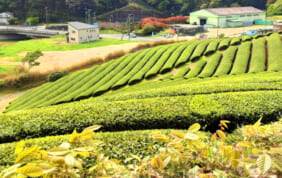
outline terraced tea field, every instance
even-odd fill
[[[119,59],[70,75],[53,83],[49,83],[28,92],[24,95],[11,103],[7,108],[5,112],[37,108],[69,102],[76,101],[94,96],[98,96],[106,92],[133,85],[144,80],[149,80],[157,76],[169,78],[182,78],[189,79],[197,77],[203,78],[210,77],[219,77],[227,75],[235,75],[247,73],[272,72],[282,71],[281,46],[280,35],[274,34],[269,37],[262,37],[254,40],[244,37],[244,40],[238,37],[233,39],[213,40],[205,40],[186,42],[161,46],[143,50],[124,56]],[[165,75],[170,72],[170,76]],[[174,70],[180,70],[176,73]]]

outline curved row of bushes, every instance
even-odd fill
[[[1,143],[14,141],[26,138],[30,138],[71,133],[76,128],[80,130],[91,125],[103,125],[103,131],[139,130],[142,129],[160,129],[171,128],[184,129],[188,126],[197,122],[202,125],[206,125],[206,130],[213,130],[217,127],[219,120],[230,120],[232,125],[253,123],[261,117],[269,119],[268,121],[276,120],[280,115],[282,107],[282,91],[255,91],[253,92],[243,92],[200,95],[193,95],[173,97],[166,97],[107,102],[97,102],[89,103],[77,102],[40,109],[35,109],[0,115],[0,139]]]

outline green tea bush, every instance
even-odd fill
[[[219,50],[224,50],[228,48],[231,41],[231,38],[228,38],[221,40],[218,47]]]
[[[215,40],[211,42],[208,46],[205,52],[205,55],[209,55],[215,52],[216,51],[218,46],[220,42],[220,40]]]
[[[198,76],[198,74],[202,71],[205,66],[207,62],[204,57],[198,61],[193,68],[192,66],[191,69],[184,77],[184,78],[189,79],[187,78],[192,78]]]
[[[210,40],[204,40],[206,41],[202,41],[195,49],[195,50],[192,55],[190,59],[192,62],[200,58],[204,53],[206,49],[210,42]]]
[[[230,71],[232,67],[234,58],[235,58],[237,50],[237,46],[232,46],[226,50],[219,65],[219,66],[216,71],[214,75],[212,76],[219,77],[217,76],[227,75]]]
[[[230,74],[234,75],[239,74],[246,73],[248,68],[249,61],[251,54],[251,47],[252,43],[250,42],[246,42],[244,43],[238,47],[238,51],[231,71]]]
[[[214,54],[207,60],[207,64],[204,68],[202,72],[200,73],[199,77],[202,78],[208,77],[212,76],[216,69],[219,63],[221,58],[222,58],[222,54],[220,53],[216,53]]]
[[[282,43],[279,34],[276,33],[272,35],[267,39],[268,58],[268,67],[267,71],[275,72],[276,71],[281,71],[282,69],[282,50]]]
[[[231,42],[230,43],[232,46],[237,45],[239,45],[241,42],[241,37],[235,37],[237,38],[232,38]]]
[[[48,75],[47,77],[47,81],[49,82],[53,82],[67,75],[68,75],[69,72],[67,71],[58,71],[60,72],[55,72]]]
[[[193,53],[193,52],[197,46],[200,42],[201,41],[193,41],[192,44],[189,45],[183,52],[177,61],[175,65],[177,67],[189,61],[191,56]]]
[[[265,71],[266,67],[266,43],[265,45],[266,41],[265,38],[260,38],[258,39],[253,41],[253,43],[252,54],[249,68],[249,72],[252,73],[256,73]]]
[[[255,91],[251,92],[242,92],[202,95],[196,95],[169,97],[161,97],[145,99],[138,99],[122,101],[82,103],[78,102],[32,110],[21,111],[0,115],[0,139],[1,143],[16,141],[25,138],[31,138],[71,133],[75,127],[79,131],[84,128],[94,124],[103,125],[102,131],[119,131],[132,129],[136,130],[145,129],[162,129],[171,128],[184,129],[189,125],[198,122],[202,125],[206,125],[206,130],[213,130],[221,119],[230,120],[234,128],[239,124],[245,124],[252,123],[261,117],[270,121],[276,120],[281,112],[281,103],[282,95],[281,91]]]

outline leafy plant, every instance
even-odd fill
[[[17,155],[14,165],[4,170],[0,175],[0,177],[4,178],[15,177],[42,177],[40,176],[47,177],[79,177],[93,174],[92,175],[93,177],[102,176],[113,175],[118,173],[124,170],[122,166],[118,165],[118,161],[110,159],[99,153],[97,147],[101,146],[102,142],[98,140],[93,139],[94,132],[93,131],[97,130],[102,126],[96,125],[83,129],[83,133],[78,133],[75,129],[69,139],[69,142],[62,143],[59,147],[56,147],[49,150],[41,150],[39,146],[34,146],[25,149],[24,146],[25,142],[23,141],[19,142],[15,150],[15,154]],[[96,160],[96,164],[92,167],[87,170],[83,169],[83,162],[82,157],[86,158],[91,156],[95,156]]]
[[[244,139],[231,145],[225,144],[226,136],[225,129],[227,129],[229,121],[223,120],[219,123],[220,129],[215,132],[209,140],[207,135],[200,132],[200,125],[197,123],[190,126],[187,132],[177,131],[172,131],[169,136],[157,131],[151,134],[151,136],[155,141],[166,143],[167,147],[160,148],[159,153],[154,156],[151,160],[143,162],[143,164],[136,172],[144,176],[150,176],[181,177],[239,177],[279,175],[282,173],[281,157],[282,159],[281,144],[277,147],[265,147],[265,142],[261,139],[273,138],[279,138],[281,133],[282,120],[272,125],[261,126],[260,120],[253,125],[249,125],[243,128],[242,131]]]

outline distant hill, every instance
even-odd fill
[[[148,8],[148,7],[141,4],[133,3],[132,3],[125,6],[123,7],[106,13],[99,16],[98,15],[98,20],[116,22],[126,22],[128,18],[129,14],[132,15],[133,20],[137,22],[138,22],[142,19],[148,17],[162,17],[167,15],[153,8]]]

